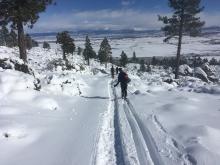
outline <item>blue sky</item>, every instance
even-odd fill
[[[158,29],[162,26],[157,20],[157,14],[165,15],[169,15],[171,10],[168,8],[167,4],[168,0],[56,0],[57,4],[56,6],[50,6],[45,13],[41,14],[41,17],[36,25],[32,31],[37,32],[42,32],[68,30],[91,29],[135,29],[139,30],[146,29]],[[220,0],[202,0],[202,5],[206,6],[204,11],[201,15],[201,18],[206,21],[206,26],[220,26]]]

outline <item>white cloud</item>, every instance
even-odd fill
[[[135,0],[122,0],[121,3],[122,6],[129,6],[134,4],[135,2]]]
[[[205,26],[207,27],[214,26],[220,26],[220,12],[210,12],[208,13],[205,12],[201,13],[200,17],[202,18],[200,19],[206,22]]]
[[[169,13],[164,13],[141,11],[129,9],[123,9],[121,10],[109,10],[87,11],[74,11],[70,13],[58,13],[53,15],[47,16],[42,17],[34,27],[31,31],[40,32],[51,31],[70,30],[89,29],[93,30],[104,29],[118,30],[119,29],[160,29],[162,23],[158,21],[158,14],[163,15],[169,15]],[[220,26],[220,13],[202,13],[201,18],[206,21],[206,26]]]

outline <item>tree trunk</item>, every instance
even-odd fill
[[[63,60],[66,60],[66,54],[64,50],[63,53]]]
[[[87,61],[88,67],[90,65],[90,61],[88,57]]]
[[[178,79],[179,77],[179,69],[181,53],[182,40],[183,34],[183,27],[184,19],[183,21],[184,17],[183,19],[184,15],[184,9],[182,12],[180,23],[179,33],[178,36],[179,34],[178,45],[177,51],[176,66],[175,75],[175,79]]]
[[[27,62],[27,57],[26,46],[24,32],[23,25],[22,21],[18,21],[17,25],[18,33],[18,45],[20,54],[20,58],[23,59],[24,62]]]

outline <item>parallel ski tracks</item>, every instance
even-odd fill
[[[126,99],[123,106],[123,109],[132,132],[132,136],[135,144],[134,143],[137,152],[138,158],[140,165],[163,165],[163,162],[159,154],[158,150],[149,130],[144,126],[142,122],[137,115],[134,108],[131,103],[128,99]],[[121,127],[119,113],[119,107],[118,100],[116,92],[116,90],[112,87],[113,94],[114,100],[114,113],[115,111],[114,117],[115,137],[115,144],[116,160],[116,164],[119,165],[126,165],[131,164],[125,160],[126,158],[125,147],[124,149],[122,135],[123,131]]]

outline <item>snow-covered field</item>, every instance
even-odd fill
[[[167,57],[176,56],[177,42],[174,38],[168,43],[164,43],[163,41],[165,37],[159,36],[144,36],[142,37],[140,36],[135,38],[119,38],[109,37],[110,44],[112,48],[112,52],[114,57],[120,57],[122,50],[130,57],[132,57],[134,51],[136,52],[136,56],[139,57]],[[197,37],[190,37],[186,36],[183,38],[182,55],[188,55],[192,54],[201,55],[206,57],[211,55],[216,57],[214,58],[220,59],[220,35],[207,35],[209,36]],[[100,44],[103,38],[91,36],[91,41],[96,52],[98,52]],[[81,46],[79,47],[84,48],[85,38],[78,36],[74,38],[76,46]],[[45,40],[51,41],[55,41],[55,37],[43,37],[45,38],[36,37],[37,40],[42,42]]]
[[[66,70],[60,66],[54,68],[54,62],[59,60],[62,56],[61,51],[57,49],[45,50],[41,48],[34,48],[28,51],[29,65],[33,71],[34,75],[28,74],[13,70],[0,68],[0,165],[7,165],[78,165],[96,164],[101,165],[114,165],[118,164],[127,165],[197,165],[218,165],[220,161],[220,88],[218,84],[212,83],[206,83],[195,77],[181,77],[179,85],[175,82],[168,84],[163,80],[174,76],[170,71],[153,67],[151,73],[138,73],[139,64],[128,64],[127,69],[131,82],[128,88],[128,99],[123,101],[120,97],[120,87],[113,88],[115,81],[110,78],[109,72],[110,64],[107,69],[94,60],[91,61],[91,66],[86,66],[82,57],[76,55],[68,57],[73,66],[73,70]],[[0,59],[9,58],[21,62],[18,58],[18,50],[4,47],[0,47]],[[155,49],[152,45],[142,51],[147,54],[151,51],[156,54],[166,55],[161,46],[159,51],[155,43]],[[127,40],[123,47],[130,50],[135,41]],[[209,48],[213,50],[219,48],[215,45],[202,49],[205,51]],[[147,43],[147,39],[142,38],[137,43],[141,47],[140,42]],[[41,86],[40,90],[35,90],[37,82]],[[119,44],[120,50],[123,44],[121,40]],[[154,41],[163,44],[158,38]],[[114,55],[118,51],[113,49]],[[187,48],[191,50],[189,44]]]

